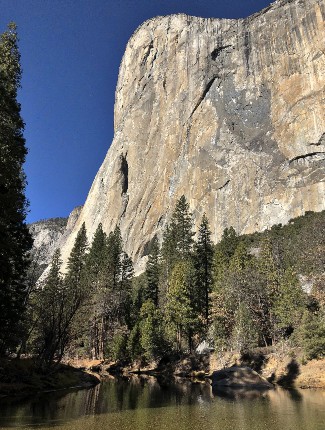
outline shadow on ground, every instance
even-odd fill
[[[278,379],[277,384],[285,388],[293,388],[294,386],[295,381],[300,373],[300,369],[299,365],[295,359],[292,359],[286,368],[286,372],[283,376]]]

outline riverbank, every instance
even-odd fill
[[[138,361],[131,364],[120,362],[111,362],[96,360],[75,360],[69,361],[69,364],[98,373],[103,378],[109,375],[120,374],[126,375],[131,374],[144,374],[154,376],[161,375],[183,377],[197,379],[209,378],[216,371],[235,366],[242,366],[251,368],[268,381],[277,386],[288,388],[320,388],[325,389],[325,359],[305,361],[302,357],[298,349],[294,355],[293,351],[281,351],[272,349],[262,348],[241,356],[238,354],[229,352],[222,354],[213,353],[208,355],[189,355],[177,359],[173,359],[166,357],[159,362],[153,362],[147,363]]]
[[[54,369],[44,372],[37,371],[33,359],[0,359],[0,397],[7,396],[22,396],[29,395],[33,393],[60,390],[70,388],[87,388],[95,385],[100,382],[100,378],[94,374],[77,367],[70,366],[65,364],[60,364]]]
[[[112,362],[83,359],[74,359],[59,365],[56,369],[46,373],[36,372],[34,362],[30,359],[0,359],[0,396],[22,396],[34,393],[60,390],[72,388],[86,388],[94,386],[111,375],[122,375],[126,376],[132,374],[173,377],[191,378],[195,380],[210,378],[217,371],[235,366],[248,367],[257,372],[260,376],[274,385],[289,388],[320,388],[325,389],[325,359],[304,361],[299,356],[293,356],[292,352],[288,353],[260,349],[242,356],[232,353],[201,355],[190,355],[179,358],[166,357],[158,362],[145,363],[140,361],[132,363]]]

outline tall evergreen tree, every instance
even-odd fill
[[[194,234],[193,227],[192,215],[189,210],[189,206],[184,195],[183,194],[177,202],[169,224],[166,228],[164,232],[161,253],[162,257],[162,261],[163,289],[165,294],[168,290],[169,286],[169,280],[173,269],[176,263],[181,260],[186,260],[192,257],[192,250],[194,241],[193,238]]]
[[[104,275],[107,288],[114,290],[118,289],[122,267],[122,254],[123,250],[121,232],[118,226],[109,234],[107,240],[106,253],[104,262],[105,266]]]
[[[103,267],[100,275],[101,279],[101,287],[102,291],[100,309],[101,320],[99,333],[100,353],[101,359],[107,352],[108,347],[111,353],[117,347],[115,343],[119,337],[123,340],[123,344],[126,348],[125,334],[132,320],[131,309],[133,266],[131,259],[123,250],[123,246],[121,234],[119,227],[116,227],[113,232],[110,232],[106,241],[105,253],[103,263]]]
[[[199,228],[198,239],[194,246],[194,260],[196,284],[196,297],[198,310],[205,320],[205,325],[208,326],[209,320],[210,302],[210,298],[212,283],[212,271],[213,251],[213,247],[211,239],[211,233],[208,220],[205,214],[204,214]]]
[[[191,260],[180,260],[175,266],[172,272],[169,290],[167,294],[166,315],[168,324],[170,328],[171,336],[174,339],[176,347],[179,351],[181,350],[183,341],[187,344],[190,353],[192,349],[192,337],[198,322],[193,300],[194,292],[194,267]]]
[[[86,230],[85,223],[83,223],[78,233],[72,250],[68,259],[67,268],[67,273],[65,278],[65,282],[70,284],[76,289],[80,288],[81,284],[82,277],[86,259],[86,252],[88,244],[87,241],[87,234]]]
[[[172,232],[168,224],[167,225],[163,233],[163,237],[161,251],[161,265],[160,288],[161,296],[159,300],[161,304],[165,302],[166,294],[169,288],[169,281],[174,265],[176,261],[176,255],[175,251],[176,245],[176,238],[172,234]]]
[[[175,251],[177,260],[184,260],[190,257],[194,241],[193,238],[194,234],[193,229],[193,224],[192,215],[189,209],[189,205],[184,195],[183,194],[177,202],[176,206],[171,218],[170,228],[170,232],[175,241]]]
[[[263,331],[265,339],[265,343],[274,343],[276,335],[276,318],[274,304],[280,292],[280,283],[281,275],[280,268],[278,267],[276,259],[273,252],[273,243],[268,235],[262,240],[261,245],[260,257],[258,260],[258,270],[261,276],[262,282],[264,283],[265,299],[265,303],[263,312],[261,312],[261,321],[263,321]]]
[[[36,334],[34,342],[34,348],[40,358],[40,367],[46,367],[50,366],[53,360],[58,353],[63,351],[66,343],[66,336],[63,340],[63,327],[65,324],[65,297],[62,276],[60,272],[61,263],[62,264],[60,251],[58,248],[53,255],[50,269],[41,289],[37,290],[34,299],[33,305],[35,312],[34,316],[36,329]]]
[[[131,259],[126,252],[123,251],[121,258],[121,270],[119,286],[119,316],[120,322],[124,323],[128,326],[130,326],[132,317],[130,316],[132,293],[132,280],[134,275],[134,271],[133,264]]]
[[[157,237],[155,236],[152,242],[150,251],[148,256],[148,260],[146,266],[146,271],[147,287],[144,293],[144,299],[152,301],[157,308],[158,304],[158,290],[159,286],[160,266],[160,256],[159,243]]]
[[[0,355],[13,350],[18,343],[22,328],[21,324],[24,310],[26,287],[24,282],[29,263],[27,253],[33,243],[25,222],[27,203],[25,196],[25,176],[22,168],[27,152],[23,135],[24,125],[20,112],[20,105],[17,101],[17,93],[21,80],[20,56],[17,43],[18,39],[15,23],[10,23],[7,30],[1,35],[0,42],[0,328]]]
[[[100,345],[102,313],[103,312],[102,305],[104,292],[103,289],[103,275],[104,259],[106,251],[106,246],[107,236],[103,231],[101,222],[97,228],[89,251],[85,258],[84,275],[85,287],[88,292],[86,301],[83,312],[79,319],[78,324],[82,331],[81,335],[83,339],[81,342],[91,355],[94,358],[98,358],[100,354]]]
[[[144,352],[145,357],[149,360],[157,357],[162,354],[166,353],[166,343],[164,340],[164,328],[162,316],[160,311],[151,300],[147,300],[142,306],[140,312],[139,335],[140,333],[139,339],[141,347]]]
[[[74,346],[83,343],[84,327],[84,323],[86,316],[84,312],[86,309],[85,305],[90,294],[90,292],[87,286],[87,279],[85,271],[87,245],[87,234],[85,224],[84,222],[77,234],[74,245],[69,256],[67,266],[67,272],[64,281],[64,289],[66,316],[71,319],[71,320],[67,327],[67,333],[73,332]]]
[[[85,260],[85,270],[89,285],[96,291],[96,284],[100,278],[100,274],[102,270],[104,258],[105,257],[107,236],[103,231],[101,222],[97,228],[90,248]]]
[[[222,237],[220,242],[219,245],[220,250],[228,261],[230,260],[230,259],[233,255],[236,249],[239,242],[239,239],[237,234],[234,228],[232,226],[224,229]]]

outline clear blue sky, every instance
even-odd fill
[[[22,106],[22,115],[26,125],[25,136],[29,152],[25,166],[28,181],[27,196],[30,202],[29,222],[52,217],[67,216],[74,207],[84,203],[92,182],[113,138],[113,115],[114,97],[119,65],[127,42],[134,31],[143,21],[154,16],[181,13],[205,17],[232,18],[245,17],[260,10],[269,4],[269,0],[82,0],[0,0],[0,32],[5,31],[8,21],[15,21],[18,26],[23,77],[19,100]]]

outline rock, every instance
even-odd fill
[[[29,224],[28,227],[33,237],[32,260],[36,267],[34,271],[35,273],[35,282],[37,279],[42,280],[47,272],[45,272],[52,259],[52,257],[56,249],[61,248],[72,231],[81,211],[82,205],[74,209],[70,214],[68,218],[53,218],[42,220]]]
[[[204,341],[199,344],[196,349],[196,353],[201,354],[209,354],[209,353],[214,351],[214,350],[205,339]]]
[[[178,199],[185,193],[197,227],[205,211],[210,221],[214,241],[218,241],[225,227],[233,226],[239,234],[260,231],[310,211],[325,210],[325,129],[324,112],[325,78],[324,31],[325,0],[281,0],[247,19],[205,19],[182,14],[154,18],[141,25],[129,40],[120,68],[116,92],[114,119],[115,136],[106,157],[93,183],[84,206],[62,249],[63,258],[66,263],[80,226],[85,222],[90,241],[100,221],[107,233],[119,224],[128,253],[134,261],[138,272],[143,270],[148,245],[156,234],[160,239]]]
[[[243,387],[260,389],[265,388],[274,388],[272,384],[268,382],[265,378],[261,377],[257,372],[248,367],[235,367],[226,368],[218,371],[213,372],[211,376],[212,382],[212,387],[236,387],[241,388]]]
[[[41,220],[37,222],[32,223],[28,225],[29,230],[33,238],[33,250],[34,259],[37,259],[38,264],[47,266],[51,262],[51,257],[55,251],[56,247],[63,235],[67,226],[68,218],[50,218],[52,219]]]

